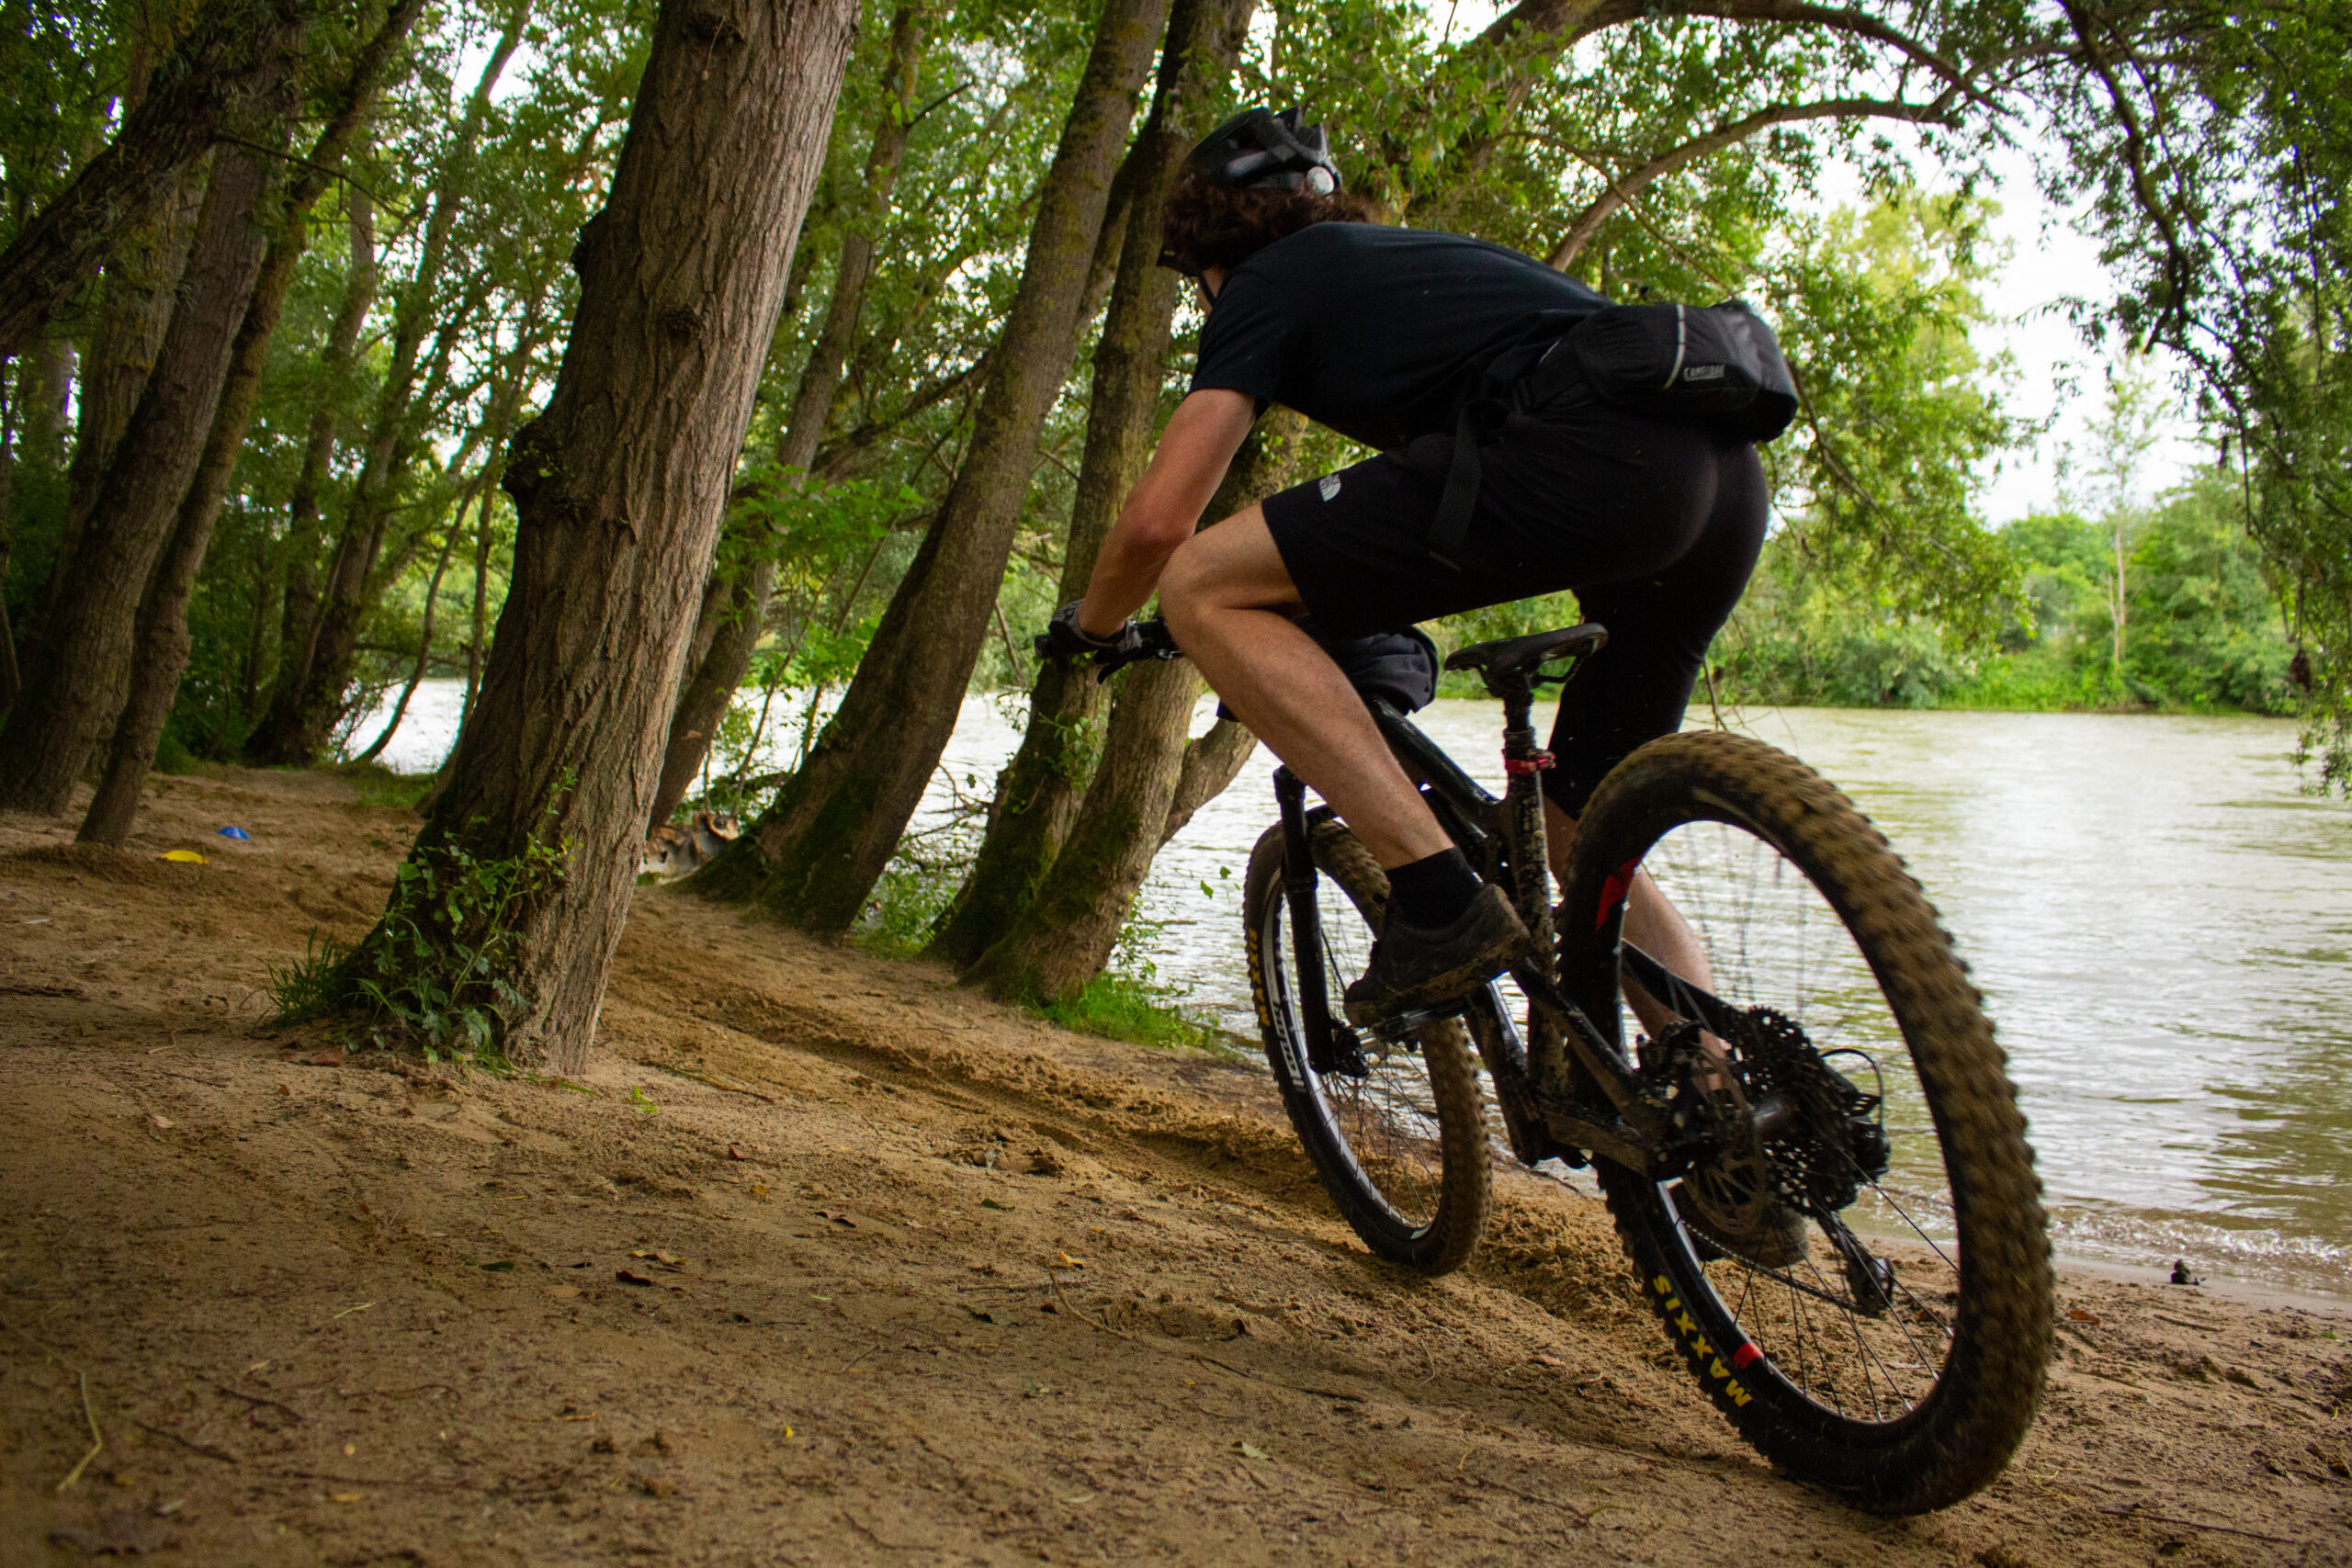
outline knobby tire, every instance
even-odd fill
[[[1311,1066],[1298,998],[1300,984],[1324,984],[1333,1019],[1342,1019],[1340,989],[1353,976],[1334,954],[1360,953],[1381,922],[1388,894],[1386,874],[1351,832],[1326,812],[1317,812],[1309,832],[1320,877],[1345,897],[1318,898],[1328,955],[1320,976],[1301,976],[1283,881],[1284,837],[1279,824],[1266,831],[1252,852],[1244,886],[1246,946],[1252,992],[1266,1053],[1287,1114],[1323,1185],[1347,1223],[1376,1256],[1435,1277],[1460,1268],[1475,1249],[1491,1201],[1491,1171],[1475,1059],[1463,1023],[1452,1019],[1417,1031],[1412,1054],[1366,1039],[1367,1053],[1387,1052],[1368,1080],[1318,1075]],[[1377,1100],[1383,1087],[1411,1095],[1418,1106],[1410,1126]]]
[[[1937,914],[1882,835],[1836,788],[1792,758],[1741,736],[1700,731],[1646,744],[1605,779],[1583,815],[1562,910],[1563,982],[1596,1019],[1617,1017],[1616,951],[1594,939],[1633,872],[1663,836],[1686,824],[1721,823],[1758,840],[1803,875],[1850,935],[1893,1015],[1940,1145],[1956,1247],[1956,1300],[1917,1303],[1944,1335],[1945,1356],[1925,1394],[1901,1412],[1881,1411],[1873,1387],[1870,1420],[1847,1410],[1838,1383],[1820,1368],[1785,1368],[1749,1337],[1718,1285],[1746,1307],[1758,1282],[1786,1289],[1800,1357],[1808,1311],[1849,1328],[1868,1381],[1866,1332],[1888,1333],[1885,1311],[1839,1324],[1803,1286],[1718,1256],[1713,1276],[1666,1186],[1601,1160],[1597,1171],[1623,1244],[1685,1366],[1742,1435],[1771,1461],[1871,1511],[1906,1515],[1951,1506],[1998,1476],[2030,1427],[2043,1384],[2054,1321],[2050,1252],[2038,1179],[2002,1050]],[[1761,1292],[1750,1324],[1766,1322]]]

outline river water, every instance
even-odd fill
[[[2199,1271],[2290,1289],[2352,1296],[2352,808],[2301,794],[2288,721],[2173,716],[1747,709],[1739,727],[1799,756],[1840,784],[1890,837],[1937,902],[1985,993],[2024,1099],[2063,1252],[2083,1259],[2161,1267],[2184,1257]],[[1254,1037],[1239,928],[1239,884],[1250,846],[1273,817],[1269,755],[1261,750],[1232,789],[1204,808],[1159,858],[1141,906],[1159,974],[1224,1026]],[[1501,788],[1497,704],[1447,700],[1421,715],[1423,727],[1490,788]],[[994,700],[968,700],[943,770],[983,793],[1018,736]],[[385,761],[409,770],[435,764],[455,728],[456,682],[428,682]]]

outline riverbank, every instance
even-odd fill
[[[320,773],[157,779],[130,855],[77,855],[67,825],[0,818],[0,1564],[152,1544],[191,1562],[1102,1561],[1521,1562],[1532,1549],[1600,1562],[1707,1562],[1767,1553],[1830,1562],[2030,1564],[2352,1561],[2352,1319],[2334,1311],[2069,1272],[2050,1398],[2018,1462],[1982,1497],[1927,1520],[1873,1521],[1771,1474],[1697,1398],[1639,1305],[1599,1206],[1544,1181],[1506,1179],[1490,1240],[1464,1274],[1423,1283],[1372,1262],[1330,1213],[1256,1072],[1073,1035],[957,991],[940,970],[803,940],[668,891],[648,890],[631,917],[592,1069],[575,1084],[462,1077],[256,1030],[266,977],[317,929],[354,938],[376,912],[414,819]]]

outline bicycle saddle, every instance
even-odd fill
[[[1480,670],[1489,682],[1509,681],[1553,660],[1589,655],[1606,645],[1608,633],[1597,623],[1583,623],[1577,626],[1526,636],[1474,644],[1456,650],[1443,661],[1447,671]]]

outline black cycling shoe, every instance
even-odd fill
[[[1391,913],[1374,944],[1365,974],[1345,988],[1345,1013],[1351,1024],[1375,1032],[1405,1016],[1463,1002],[1479,987],[1528,954],[1532,938],[1501,889],[1486,884],[1467,909],[1449,926],[1434,930],[1410,926]]]

